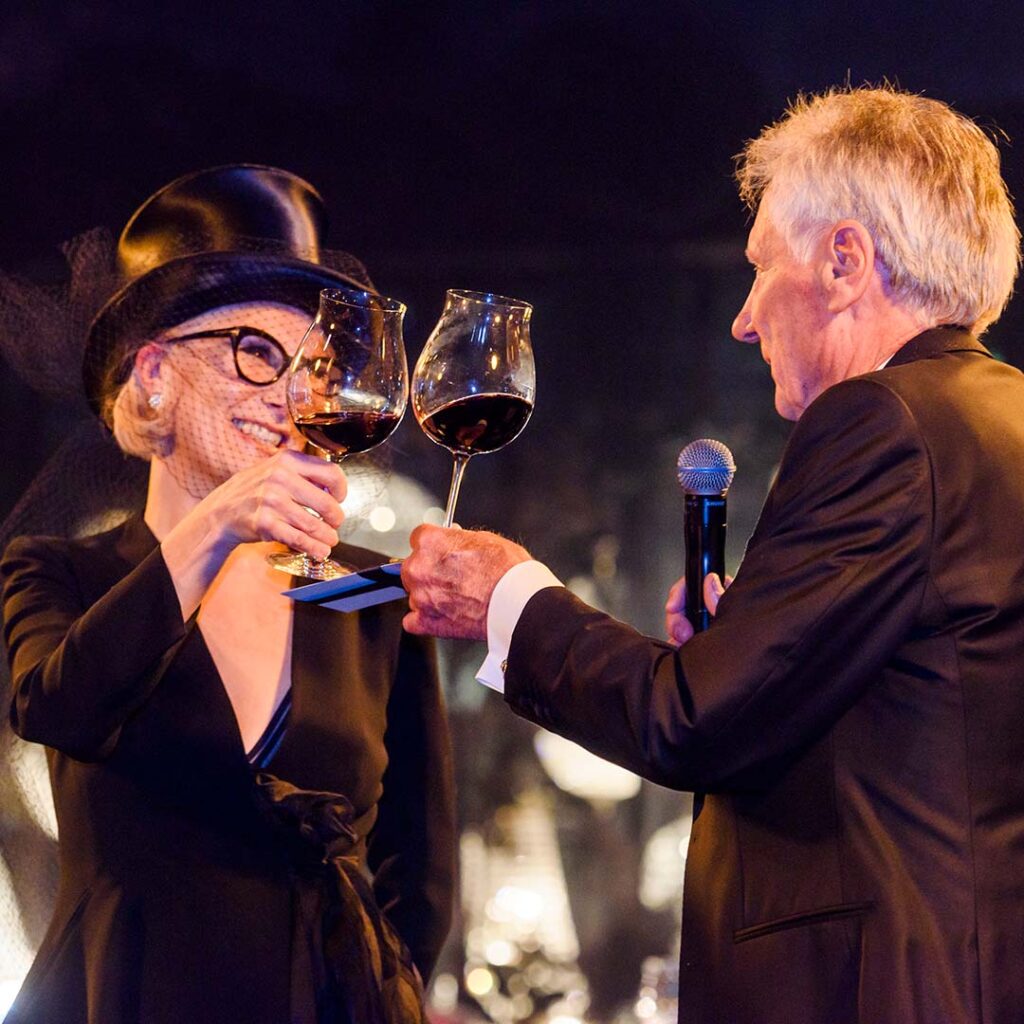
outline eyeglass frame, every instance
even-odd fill
[[[238,378],[248,384],[258,387],[267,387],[277,382],[287,371],[293,357],[289,355],[280,341],[264,330],[243,325],[229,328],[210,329],[182,336],[161,339],[160,344],[170,344],[180,342],[217,338],[231,338],[233,361]],[[242,336],[255,335],[271,343],[282,355],[283,363],[272,379],[265,381],[256,381],[245,375],[238,361],[238,351]]]

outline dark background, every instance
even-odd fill
[[[1019,7],[1007,3],[757,2],[448,2],[223,3],[189,0],[158,6],[92,0],[89,4],[7,4],[0,15],[0,134],[3,156],[0,268],[46,281],[60,280],[60,242],[102,223],[117,232],[144,197],[183,172],[230,161],[266,162],[296,171],[322,190],[332,217],[329,242],[364,259],[380,289],[407,302],[406,342],[413,361],[438,314],[448,286],[503,292],[533,301],[539,399],[532,422],[515,445],[469,466],[458,518],[518,536],[565,578],[579,577],[603,605],[647,631],[659,631],[664,589],[681,571],[681,499],[674,481],[674,456],[693,436],[717,436],[733,448],[739,468],[730,497],[730,563],[738,561],[789,428],[774,414],[767,370],[754,349],[731,342],[728,329],[750,282],[743,251],[748,219],[731,182],[732,156],[799,91],[883,79],[949,102],[1000,133],[1005,174],[1015,195],[1023,192],[1024,90]],[[0,519],[79,412],[40,398],[0,362]],[[480,736],[526,739],[495,701],[478,721],[472,695],[452,687],[466,817],[484,816],[494,796],[480,780],[500,773]],[[442,496],[447,484],[449,458],[424,439],[410,416],[394,438],[394,467]],[[635,944],[636,936],[606,941],[621,917],[580,927],[591,978],[615,972],[594,953]],[[986,339],[1003,358],[1024,363],[1019,300]],[[617,823],[638,841],[673,813],[649,794]],[[637,965],[631,963],[622,985],[634,985]]]
[[[323,192],[332,215],[330,242],[363,258],[381,289],[407,301],[406,341],[413,360],[436,317],[447,286],[501,291],[533,300],[539,392],[536,415],[516,446],[471,466],[459,518],[518,534],[563,574],[589,571],[594,543],[607,534],[618,539],[622,610],[647,629],[657,628],[661,593],[677,571],[679,506],[671,467],[679,447],[693,436],[712,433],[733,447],[740,467],[732,495],[730,560],[737,560],[788,428],[772,412],[767,371],[754,351],[729,340],[729,325],[750,280],[741,252],[749,220],[731,184],[732,155],[798,91],[884,78],[949,101],[1010,137],[1000,145],[1012,191],[1021,192],[1024,76],[1019,58],[1020,16],[1014,5],[984,2],[908,7],[866,0],[855,7],[804,0],[789,2],[468,2],[206,3],[191,0],[155,7],[95,0],[87,4],[9,4],[0,17],[0,135],[5,155],[0,267],[46,279],[60,274],[59,242],[98,224],[119,230],[140,200],[177,175],[199,167],[242,160],[278,164],[304,175]],[[63,418],[3,374],[0,513],[14,501],[45,451],[66,430]],[[448,482],[446,455],[424,442],[410,418],[396,438],[396,467],[441,493]],[[1014,363],[1024,355],[1016,305],[988,340]]]

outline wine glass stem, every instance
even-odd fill
[[[453,470],[445,517],[443,524],[445,528],[452,527],[455,508],[464,472],[470,458],[468,454],[457,452],[454,456]]]
[[[303,571],[308,575],[322,570],[330,560],[330,555],[325,559],[316,559],[307,553],[303,553]],[[322,455],[325,461],[340,465],[345,456],[334,452],[323,450]],[[312,515],[318,519],[323,517],[313,509],[307,506],[302,506]]]

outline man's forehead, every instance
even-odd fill
[[[774,249],[781,237],[770,215],[765,208],[763,201],[758,209],[752,226],[748,235],[747,252],[748,257],[755,255],[763,256]]]

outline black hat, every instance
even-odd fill
[[[171,182],[145,201],[130,219],[117,242],[116,261],[119,287],[100,309],[87,332],[82,368],[86,396],[93,411],[100,412],[104,398],[128,378],[137,349],[154,335],[217,306],[257,300],[284,303],[315,314],[323,287],[374,288],[363,265],[349,254],[322,248],[327,217],[321,197],[309,183],[289,172],[268,166],[236,164],[190,173]]]

